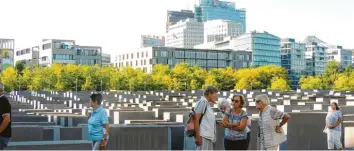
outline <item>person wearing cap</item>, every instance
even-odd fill
[[[217,88],[212,86],[207,86],[204,91],[204,95],[197,103],[195,109],[195,118],[194,122],[195,132],[195,141],[197,148],[197,150],[213,150],[213,146],[216,141],[216,122],[214,112],[210,105],[216,103],[218,90]]]
[[[10,140],[11,136],[11,105],[5,95],[4,97],[3,90],[3,85],[0,83],[0,122],[0,150],[4,150],[7,146]]]
[[[342,150],[343,149],[341,141],[342,125],[341,126],[343,116],[341,111],[336,102],[332,102],[331,105],[331,109],[328,113],[326,117],[327,138],[328,148],[330,150],[334,150],[335,146],[338,149]]]
[[[290,118],[288,114],[281,111],[271,106],[270,107],[270,102],[268,96],[264,94],[260,94],[262,95],[257,95],[254,100],[256,103],[256,107],[259,111],[259,121],[258,119],[259,130],[257,138],[257,149],[260,150],[279,150],[279,145],[287,140],[283,130],[282,131],[282,126],[287,123]]]

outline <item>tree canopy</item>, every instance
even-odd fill
[[[67,64],[69,65],[54,64],[50,67],[44,67],[24,68],[19,65],[15,68],[11,67],[2,72],[1,81],[4,85],[7,91],[16,90],[31,90],[35,91],[42,90],[73,91],[98,90],[128,90],[132,91],[173,90],[199,90],[209,85],[213,85],[217,87],[221,90],[244,89],[262,89],[289,90],[289,83],[287,80],[287,70],[278,66],[263,66],[255,68],[246,68],[235,70],[230,67],[206,70],[197,66],[191,66],[183,62],[172,68],[168,65],[155,65],[151,73],[147,73],[140,69],[135,69],[128,67],[118,69],[113,67],[105,66],[105,67],[82,65],[77,65]],[[333,84],[339,86],[344,84],[334,82]]]

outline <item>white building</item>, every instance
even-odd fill
[[[204,32],[203,23],[197,21],[193,19],[186,19],[185,21],[181,21],[175,24],[170,26],[166,35],[166,40],[165,44],[167,47],[186,48],[192,48],[196,45],[202,44],[204,41]]]
[[[342,46],[330,46],[329,48],[328,46],[327,53],[328,61],[330,61],[334,60],[340,63],[343,68],[348,67],[346,66],[352,65],[352,50],[348,49],[343,49]]]
[[[204,22],[204,43],[206,43],[216,41],[220,41],[224,40],[224,37],[233,36],[238,36],[244,33],[243,31],[243,27],[241,23],[225,20],[217,19],[219,20],[212,20]]]
[[[209,42],[194,46],[195,49],[211,49],[222,50],[229,49],[236,50],[237,43],[236,45],[236,43],[237,41],[235,37],[228,36],[230,37],[224,37],[223,40],[219,41],[213,41]]]
[[[1,39],[0,37],[0,63],[1,67],[0,68],[0,72],[6,69],[6,68],[14,66],[14,51],[15,43],[14,39]]]
[[[16,50],[15,58],[15,62],[17,62],[19,61],[23,63],[25,67],[26,66],[31,68],[31,69],[35,66],[39,66],[39,46],[35,46],[33,47],[24,49]]]
[[[75,45],[75,40],[68,40],[48,39],[44,39],[38,46],[30,48],[17,50],[16,53],[16,61],[23,61],[27,65],[33,66],[33,64],[38,64],[39,67],[48,66],[55,63],[62,64],[79,64],[94,65],[98,64],[100,67],[102,64],[102,48],[95,46],[83,46]],[[37,52],[35,52],[38,51],[38,55]]]

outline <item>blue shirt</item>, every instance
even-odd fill
[[[328,120],[330,125],[332,126],[336,124],[335,123],[340,119],[338,118],[342,118],[342,112],[338,110],[334,112],[329,112],[326,117],[326,120]],[[334,130],[341,131],[341,124],[336,127],[331,130]]]
[[[105,110],[101,105],[100,107],[95,110],[92,112],[90,117],[88,121],[88,128],[89,134],[91,141],[95,141],[102,140],[104,136],[104,126],[105,124],[109,124],[108,118],[107,114]]]
[[[226,139],[234,141],[239,140],[243,140],[247,139],[247,132],[248,132],[247,128],[241,131],[232,130],[228,128],[225,128],[225,137]],[[243,111],[239,114],[233,115],[232,116],[230,108],[224,113],[226,117],[227,115],[229,120],[228,122],[231,123],[240,123],[242,118],[248,120],[248,117],[246,112],[242,110]]]

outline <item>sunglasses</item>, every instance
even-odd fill
[[[254,102],[258,103],[262,100],[255,100],[254,98]]]
[[[241,101],[237,100],[231,100],[232,102],[236,102],[236,103]]]

